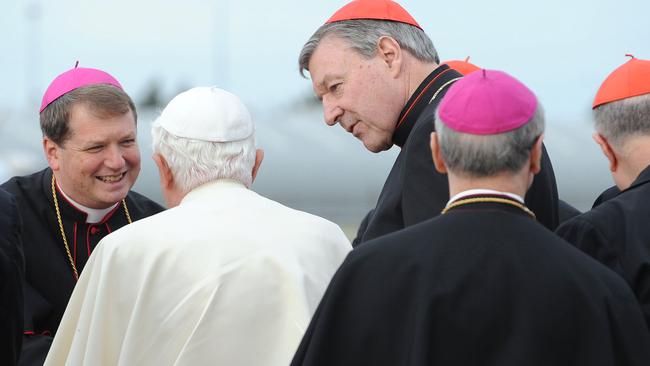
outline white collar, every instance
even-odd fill
[[[57,181],[57,187],[59,191],[67,201],[79,210],[87,214],[86,222],[92,224],[96,223],[101,222],[103,218],[117,206],[120,203],[118,202],[108,208],[102,209],[96,209],[87,207],[75,201],[66,194],[61,188]]]
[[[446,206],[449,206],[453,202],[458,200],[464,197],[476,195],[487,194],[493,194],[506,196],[511,198],[523,204],[524,204],[524,199],[520,196],[516,194],[508,192],[504,192],[488,189],[471,189],[469,190],[463,191],[451,197]]]

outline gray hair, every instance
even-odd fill
[[[539,103],[535,113],[526,124],[514,130],[494,135],[476,135],[457,132],[447,127],[436,112],[435,121],[435,127],[442,156],[448,169],[457,174],[478,178],[491,176],[503,172],[517,172],[522,168],[529,157],[530,151],[536,140],[545,130],[544,112],[542,107]]]
[[[230,179],[241,183],[248,187],[252,184],[252,171],[255,161],[256,150],[254,134],[243,140],[228,142],[211,142],[178,137],[168,132],[160,126],[157,119],[152,126],[152,139],[153,151],[160,154],[167,162],[178,186],[184,194],[203,184],[220,179]]]
[[[650,134],[650,94],[646,94],[604,104],[594,109],[595,128],[597,132],[606,137],[610,143],[619,148],[621,147],[625,139],[634,135],[646,135]]]
[[[309,62],[316,48],[323,39],[330,35],[338,37],[347,41],[353,49],[366,59],[370,59],[376,55],[378,42],[381,37],[386,36],[393,38],[401,47],[422,62],[432,62],[439,63],[438,55],[431,40],[422,29],[409,24],[393,21],[362,19],[341,21],[323,25],[315,32],[302,48],[299,58],[299,71],[304,78],[304,70],[309,71]]]

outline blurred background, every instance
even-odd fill
[[[266,151],[265,160],[253,189],[284,204],[325,217],[340,224],[352,236],[361,219],[374,203],[399,149],[376,154],[366,151],[362,144],[339,128],[324,125],[321,109],[311,90],[311,83],[297,73],[297,57],[304,42],[335,11],[348,1],[250,0],[179,1],[155,0],[71,1],[14,0],[0,2],[0,183],[12,176],[30,173],[45,167],[37,111],[43,91],[54,77],[80,61],[80,66],[104,69],[116,77],[139,106],[139,140],[144,165],[135,190],[162,201],[151,156],[149,125],[167,102],[177,93],[195,86],[216,85],[239,95],[248,106],[257,125],[258,145]],[[650,59],[649,1],[639,0],[588,0],[532,2],[500,0],[490,2],[461,0],[453,2],[399,0],[431,37],[442,60],[467,58],[480,67],[506,70],[535,90],[547,113],[546,144],[553,163],[561,197],[581,210],[588,209],[597,195],[612,184],[605,159],[591,139],[592,130],[590,105],[597,88],[609,73],[628,60],[626,52],[641,58]]]

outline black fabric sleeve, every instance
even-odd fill
[[[598,228],[588,221],[579,216],[561,224],[556,231],[558,235],[579,249],[616,272],[623,277],[626,277],[623,267],[620,261],[620,256],[617,249],[605,235]]]
[[[23,325],[23,290],[22,285],[24,281],[24,262],[21,238],[21,221],[15,200],[10,194],[2,190],[0,194],[0,340],[0,365],[15,365],[21,352]]]

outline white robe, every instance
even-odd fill
[[[283,365],[288,365],[332,276],[351,248],[349,242],[338,226],[324,219],[283,206],[230,181],[217,181],[199,187],[188,194],[179,206],[126,226],[104,238],[93,252],[72,295],[46,361],[45,365]]]

